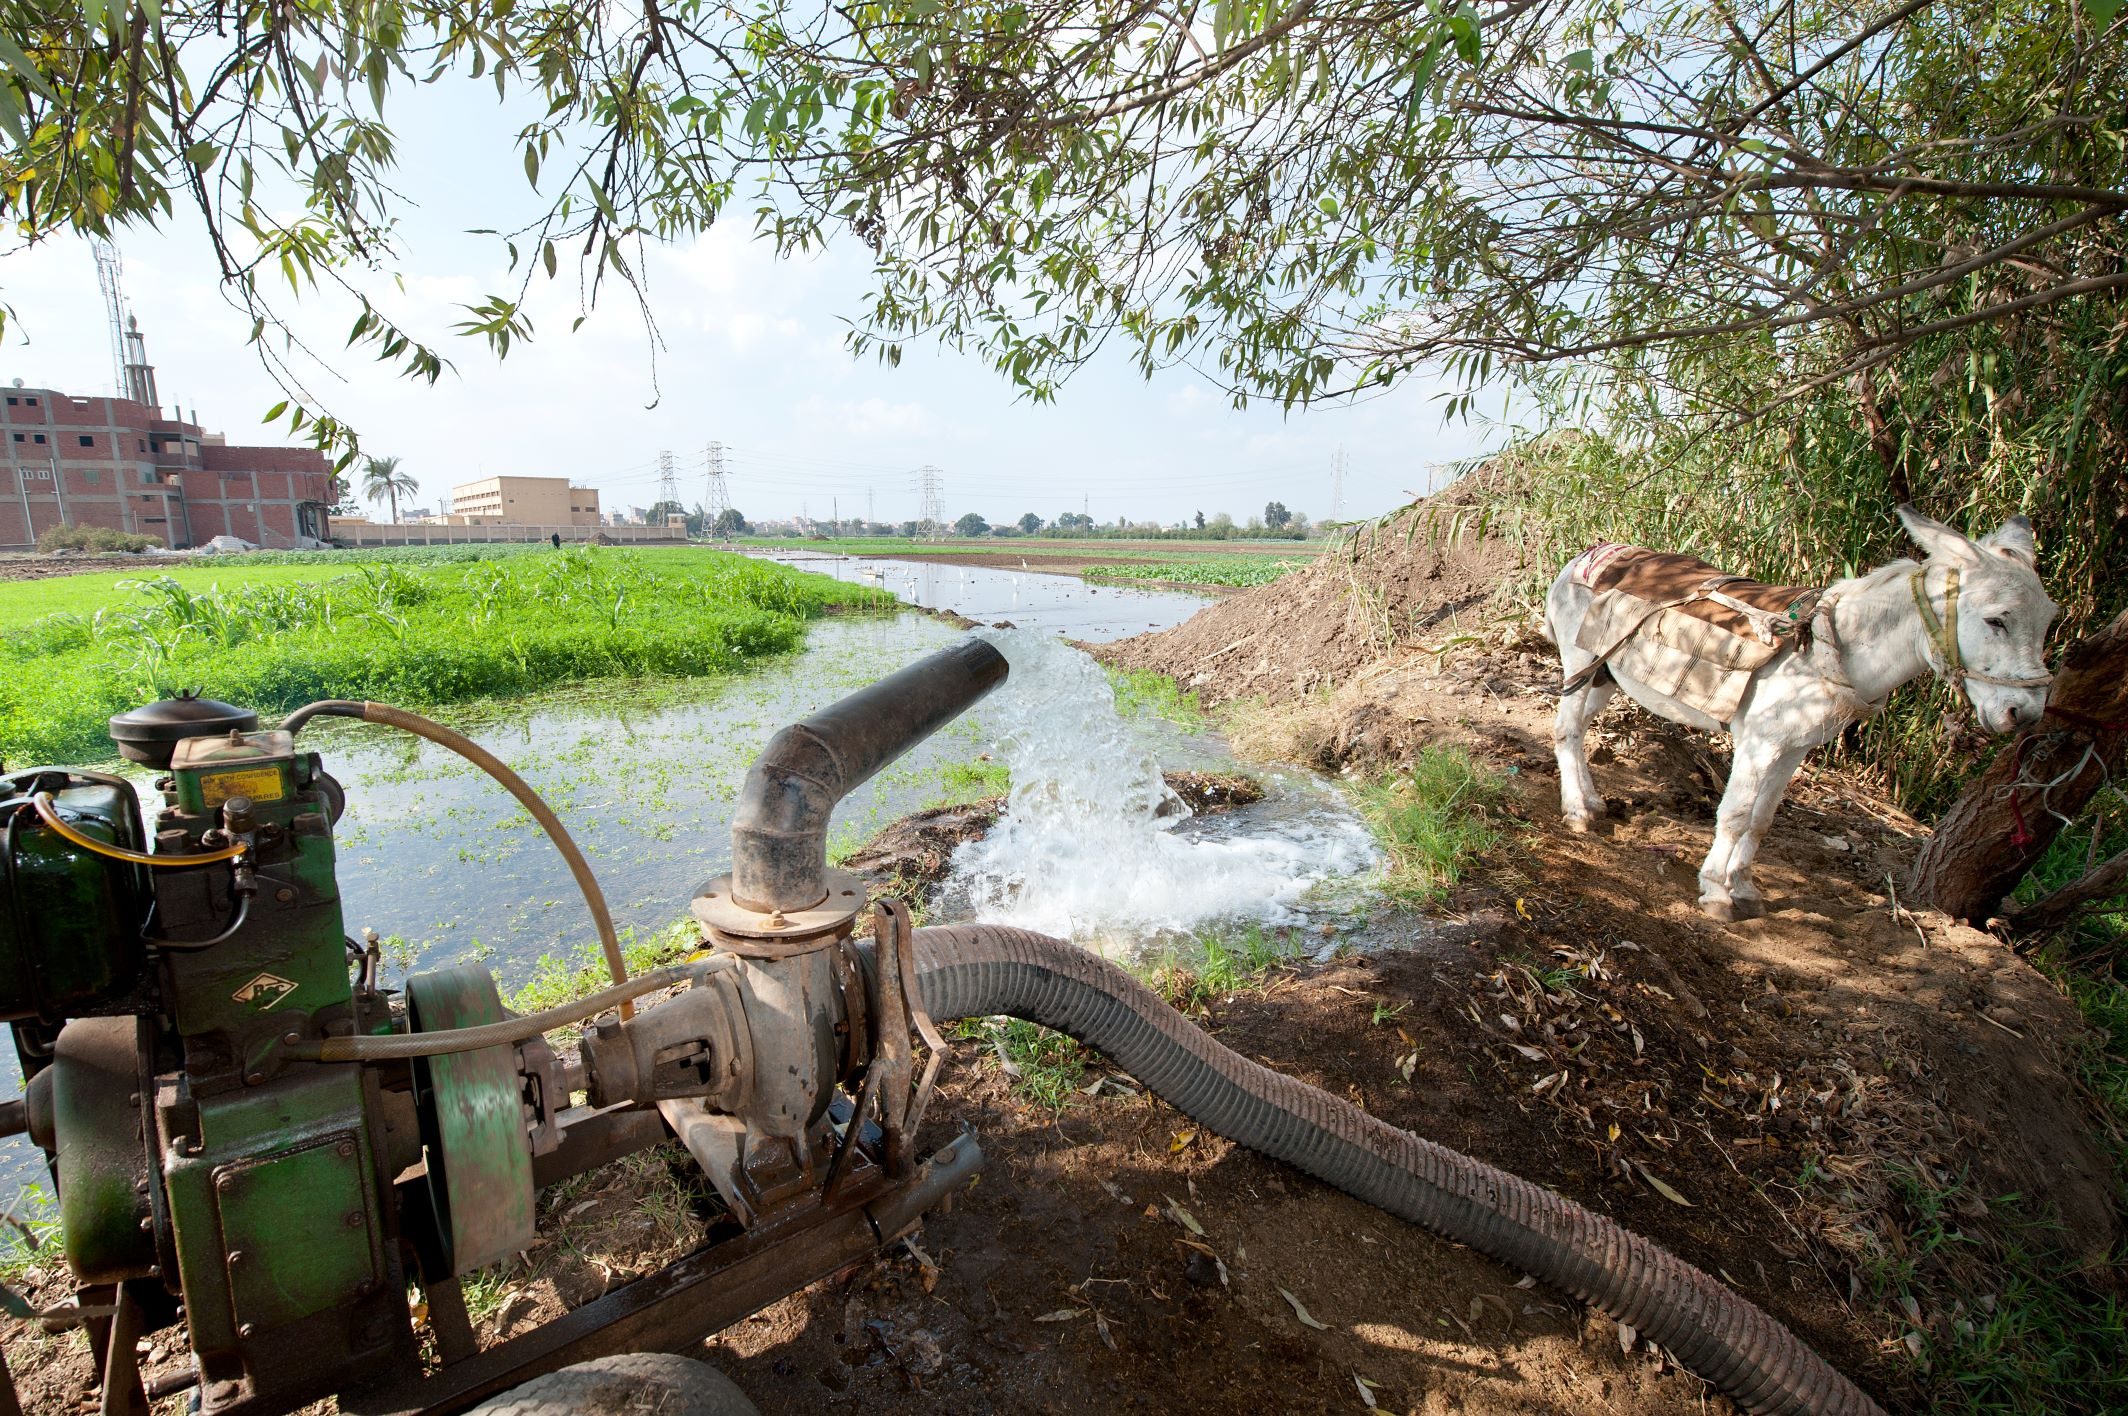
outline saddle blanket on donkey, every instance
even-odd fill
[[[1617,668],[1645,687],[1674,698],[1726,724],[1733,719],[1753,675],[1783,650],[1808,644],[1812,619],[1823,591],[1804,587],[1770,585],[1727,574],[1692,556],[1606,542],[1590,548],[1571,563],[1568,574],[1595,594],[1576,634],[1576,645],[1596,658],[1567,681],[1563,691],[1571,693]]]

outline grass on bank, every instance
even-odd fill
[[[1861,1257],[1859,1272],[1870,1298],[1904,1327],[1921,1399],[1930,1411],[1976,1413],[2128,1410],[2128,1318],[2110,1273],[2085,1270],[2073,1256],[2079,1239],[2026,1209],[2019,1196],[1976,1195],[1967,1176],[1914,1168],[1894,1177],[1885,1225]],[[2112,1161],[2116,1204],[2128,1198],[2128,897],[2108,902],[2063,930],[2031,956],[2077,1005],[2091,1033],[2069,1043],[2095,1132]],[[2033,899],[2082,875],[2090,861],[2128,848],[2128,825],[2114,825],[2094,844],[2090,816],[2062,834],[2018,891],[2019,899]],[[2102,816],[2119,824],[2128,814],[2128,796],[2114,790]],[[2115,1273],[2128,1254],[2115,1253],[2110,1266]],[[1977,1200],[1988,1216],[1978,1223]]]
[[[1195,692],[1181,687],[1172,677],[1154,670],[1104,666],[1114,693],[1117,712],[1125,718],[1147,715],[1165,720],[1191,731],[1207,729],[1211,723]]]
[[[1383,889],[1387,898],[1410,906],[1435,901],[1460,882],[1470,861],[1496,845],[1502,833],[1493,812],[1504,795],[1501,780],[1478,765],[1464,747],[1434,744],[1421,749],[1407,769],[1395,771],[1355,790],[1356,803],[1388,859]]]
[[[542,954],[534,963],[530,975],[517,988],[505,992],[503,1001],[514,1013],[529,1014],[571,1002],[611,986],[612,980],[601,947],[592,939],[567,952]],[[702,947],[700,927],[689,917],[650,932],[625,927],[618,931],[624,963],[630,976],[676,962]]]
[[[7,1210],[4,1222],[0,1222],[0,1284],[14,1289],[34,1272],[58,1260],[59,1221],[56,1201],[42,1184],[33,1182],[22,1187]]]
[[[938,768],[939,791],[925,802],[925,809],[958,806],[1005,794],[1010,790],[1011,776],[1008,765],[985,756],[973,760],[949,762]]]
[[[888,608],[891,596],[769,563],[709,551],[649,552],[583,547],[564,551],[411,565],[389,560],[356,563],[351,573],[317,581],[312,565],[255,566],[247,583],[202,588],[152,572],[113,586],[111,599],[90,613],[60,613],[0,633],[0,757],[12,763],[108,760],[107,718],[148,699],[190,689],[270,714],[328,697],[372,698],[420,708],[609,677],[703,677],[733,672],[751,660],[798,647],[807,620],[839,606]]]

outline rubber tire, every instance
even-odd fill
[[[702,1362],[668,1353],[628,1353],[588,1361],[536,1378],[473,1408],[467,1416],[762,1416],[757,1407],[722,1373]]]

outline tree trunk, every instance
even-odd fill
[[[2073,645],[2066,651],[2050,696],[2048,717],[2001,752],[1950,808],[1915,861],[1906,881],[1907,902],[1980,923],[1999,911],[2003,899],[2048,849],[2067,818],[2074,818],[2120,764],[2128,736],[2128,611]]]
[[[2020,930],[2050,928],[2067,920],[2091,904],[2122,894],[2128,887],[2128,852],[2122,852],[2080,878],[2027,905],[2011,908],[2007,916],[2012,926]]]

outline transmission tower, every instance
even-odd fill
[[[667,512],[680,505],[674,454],[670,450],[660,451],[658,458],[659,480],[658,502],[666,505]]]
[[[107,240],[97,239],[92,243],[99,284],[105,304],[114,375],[114,393],[120,397],[128,396],[125,307],[121,287],[122,262],[117,247]]]
[[[713,527],[731,506],[726,476],[725,458],[726,448],[720,441],[711,441],[707,448],[707,466],[704,508],[706,524]]]
[[[1344,448],[1340,445],[1333,455],[1331,485],[1331,521],[1341,520],[1343,516],[1343,492],[1346,467],[1346,456]]]
[[[945,531],[942,469],[928,464],[917,469],[920,495],[920,521],[927,539],[937,540],[943,539]]]

